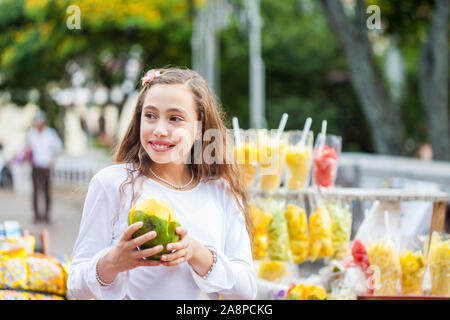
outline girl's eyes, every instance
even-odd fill
[[[156,118],[154,114],[151,113],[147,113],[146,115],[145,113],[145,117],[151,119],[152,119]]]
[[[178,116],[172,116],[170,119],[170,121],[179,122],[184,120],[180,117]]]
[[[184,120],[184,119],[178,116],[171,116],[169,120],[175,122],[179,122]],[[145,113],[145,117],[149,119],[156,119],[156,116],[155,115],[151,113],[147,113],[146,115]]]

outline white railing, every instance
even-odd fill
[[[357,153],[343,153],[340,159],[338,173],[338,183],[344,187],[378,188],[380,185],[392,183],[391,178],[413,180],[438,184],[440,189],[450,195],[450,162],[436,161],[429,161],[403,157]],[[394,185],[390,187],[398,187]]]
[[[98,152],[90,152],[88,155],[80,157],[60,156],[56,162],[53,172],[53,180],[54,186],[87,186],[94,174],[111,163],[111,159],[105,154]]]

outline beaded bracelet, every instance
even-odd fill
[[[212,253],[213,257],[213,262],[210,267],[210,268],[207,273],[201,278],[206,279],[209,275],[213,269],[213,268],[217,261],[217,257],[215,251],[210,249],[208,250]]]
[[[105,286],[109,286],[113,283],[112,282],[110,283],[106,283],[101,280],[98,274],[98,263],[97,261],[96,267],[96,271],[95,276],[96,274],[96,279],[100,285]]]

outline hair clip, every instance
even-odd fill
[[[144,86],[145,84],[150,82],[157,78],[157,77],[161,75],[160,71],[151,69],[141,78],[141,85]]]

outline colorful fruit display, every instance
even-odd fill
[[[272,218],[267,228],[268,245],[267,250],[269,259],[277,261],[290,261],[292,257],[290,248],[289,239],[289,234],[288,234],[286,218],[284,214],[284,205],[282,202],[278,202],[272,198],[264,199],[263,204],[264,210],[271,214]]]
[[[282,138],[278,141],[264,135],[268,133],[260,133],[258,139],[259,153],[258,151],[260,168],[260,188],[263,190],[272,191],[276,191],[280,186],[282,176],[285,163],[286,140]]]
[[[329,214],[327,210],[324,206],[318,206],[315,212],[310,215],[309,220],[310,248],[310,257],[312,262],[319,258],[328,257],[333,254],[332,229],[331,219]]]
[[[177,242],[179,239],[179,235],[174,231],[180,224],[171,205],[165,200],[148,198],[138,203],[129,211],[128,220],[129,225],[139,221],[143,221],[143,226],[133,234],[133,239],[151,231],[156,231],[157,235],[154,239],[148,241],[141,246],[142,249],[150,248],[159,245],[163,245],[164,250],[146,259],[159,260],[161,255],[169,252],[166,248],[166,244]]]
[[[286,150],[286,162],[288,169],[287,188],[291,190],[300,190],[304,188],[308,181],[309,175],[311,169],[312,151],[312,146],[288,146]]]
[[[309,255],[309,239],[308,232],[307,217],[306,213],[304,209],[298,206],[293,204],[289,204],[285,213],[285,218],[286,216],[288,230],[290,246],[294,263],[300,264],[307,259]]]
[[[236,161],[243,175],[244,183],[247,189],[251,189],[254,180],[256,176],[258,163],[258,157],[259,159],[257,144],[249,142],[245,142],[241,147],[235,147],[234,150]]]
[[[354,239],[352,248],[351,252],[353,260],[357,266],[359,266],[363,272],[366,279],[367,293],[372,294],[374,293],[373,273],[372,269],[370,268],[370,264],[366,249],[363,243],[358,239]],[[368,285],[367,284],[371,284],[367,286]]]
[[[321,148],[317,148],[314,152],[314,184],[319,186],[328,187],[333,186],[335,181],[338,167],[339,157],[336,153],[334,149],[326,145]]]
[[[400,256],[400,262],[402,274],[401,279],[402,294],[407,295],[418,295],[422,294],[422,287],[425,271],[425,258],[421,251],[412,252],[412,250],[408,250],[404,249]]]
[[[254,240],[253,241],[253,257],[255,260],[259,260],[263,259],[267,257],[267,228],[269,224],[271,219],[271,215],[263,210],[253,205],[251,207],[251,212],[253,223]]]
[[[392,241],[384,238],[369,244],[367,252],[372,270],[374,273],[375,294],[380,295],[396,295],[398,292],[398,282],[401,278],[401,269],[399,256],[396,248]]]
[[[441,296],[450,296],[450,239],[444,240],[442,235],[437,232],[433,232],[431,239],[427,261],[429,266],[431,278],[431,294]]]
[[[275,281],[287,275],[288,273],[285,262],[281,261],[261,261],[258,271],[258,277],[265,280],[271,281]]]
[[[336,202],[328,202],[326,207],[330,215],[331,220],[332,224],[332,232],[333,252],[332,257],[335,259],[341,259],[345,257],[349,254],[349,243],[351,234],[352,222],[352,214],[348,207],[340,204]]]
[[[293,287],[288,290],[287,295],[287,299],[290,300],[322,300],[326,299],[327,295],[327,294],[324,288],[320,286],[313,285],[307,284],[300,284],[298,285]]]

